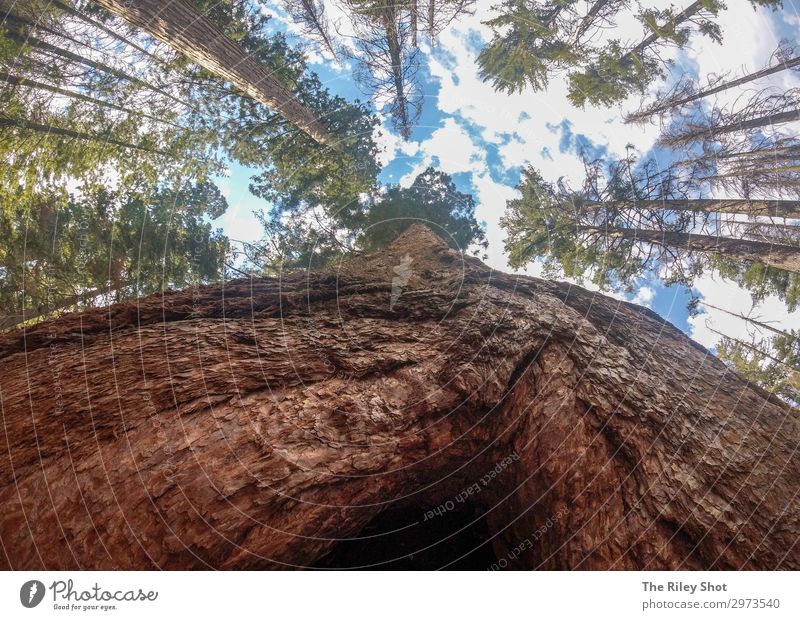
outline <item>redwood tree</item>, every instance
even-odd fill
[[[154,0],[93,0],[99,5],[147,32],[215,75],[229,82],[249,96],[276,111],[320,143],[326,143],[331,140],[326,129],[309,109],[301,104],[295,97],[268,69],[257,62],[243,49],[219,30],[215,24],[184,0],[171,0],[165,3]]]
[[[685,335],[648,310],[572,286],[500,273],[448,247],[427,229],[414,226],[383,251],[318,272],[208,286],[73,315],[0,337],[0,396],[3,413],[0,532],[4,569],[286,568],[313,565],[392,506],[417,506],[416,519],[397,525],[407,543],[433,519],[448,520],[447,507],[468,496],[485,528],[499,566],[558,569],[800,569],[800,459],[796,457],[800,428],[796,411],[744,380]]]

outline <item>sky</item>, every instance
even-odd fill
[[[562,178],[578,185],[583,175],[582,152],[590,156],[624,156],[627,144],[634,144],[639,155],[663,160],[664,152],[652,149],[660,129],[656,126],[633,126],[622,123],[623,113],[639,106],[638,94],[617,107],[577,109],[567,101],[564,81],[553,80],[545,93],[500,94],[478,77],[476,55],[492,35],[484,22],[493,15],[494,0],[477,0],[475,15],[462,16],[439,36],[433,48],[422,42],[422,65],[420,74],[424,95],[423,115],[407,143],[383,121],[377,141],[381,148],[382,182],[407,185],[430,164],[451,175],[459,190],[474,194],[477,203],[476,216],[485,228],[489,244],[487,263],[496,270],[510,271],[504,249],[505,234],[499,224],[507,200],[515,197],[521,169],[529,164],[539,169],[547,180]],[[685,50],[671,52],[675,67],[671,79],[685,72],[701,80],[712,74],[750,71],[763,67],[782,38],[797,41],[800,30],[800,0],[785,0],[783,11],[754,10],[747,0],[727,0],[728,7],[719,17],[724,39],[721,45],[696,35]],[[653,277],[641,281],[632,293],[614,295],[651,308],[700,343],[712,349],[720,337],[713,330],[750,341],[748,326],[744,321],[708,307],[698,316],[690,317],[685,307],[691,295],[680,287],[666,287]],[[800,327],[800,310],[789,315],[783,302],[772,296],[753,308],[750,293],[717,276],[706,274],[696,280],[694,294],[716,306],[771,322],[775,327]],[[248,193],[249,177],[256,172],[234,165],[219,183],[231,206],[217,222],[231,239],[252,242],[261,238],[261,229],[252,211],[270,206]],[[310,66],[332,92],[351,100],[368,98],[354,82],[352,65],[338,64],[314,47],[309,50]],[[610,36],[634,42],[640,38],[641,26],[630,17],[622,17]],[[275,17],[274,23],[297,43],[306,43],[293,23],[271,2],[266,11]],[[800,87],[800,73],[783,72],[757,85],[784,88]],[[346,36],[349,22],[335,2],[326,1],[328,16]],[[533,263],[524,273],[539,275],[541,267]],[[690,0],[675,0],[676,7],[683,8]],[[664,81],[654,84],[651,92],[664,85]],[[651,3],[663,8],[664,1]]]

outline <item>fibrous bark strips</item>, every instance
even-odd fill
[[[384,250],[320,272],[205,286],[69,316],[0,338],[0,397],[2,405],[0,523],[3,568],[98,569],[299,567],[314,564],[342,539],[355,536],[383,510],[405,504],[420,505],[420,524],[429,510],[446,520],[448,503],[466,496],[483,514],[498,564],[514,568],[581,569],[800,568],[799,428],[797,412],[742,380],[708,352],[648,310],[572,286],[500,273],[452,250],[428,230],[415,225]],[[392,283],[397,265],[406,265],[399,296]]]

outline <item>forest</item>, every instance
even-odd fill
[[[0,504],[0,569],[336,569],[751,570],[800,569],[800,43],[789,0],[492,0],[0,0]],[[757,30],[751,39],[730,29],[740,15]]]

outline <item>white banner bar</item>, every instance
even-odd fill
[[[314,618],[353,620],[372,620],[422,618],[479,618],[483,619],[555,617],[628,618],[792,618],[800,618],[797,573],[784,572],[706,572],[435,572],[306,572],[10,572],[0,573],[0,618],[147,618]]]

